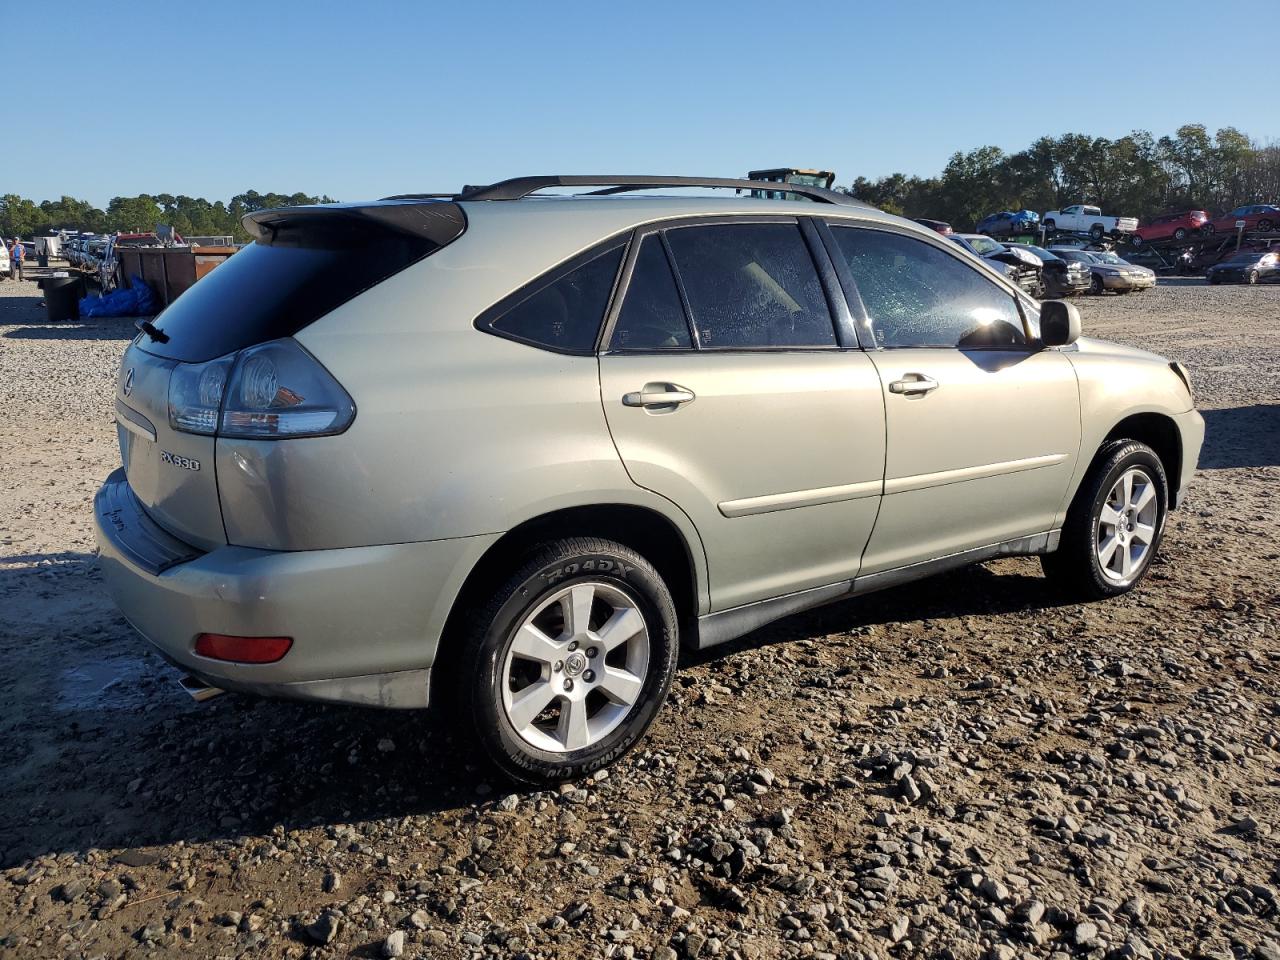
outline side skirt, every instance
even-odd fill
[[[958,553],[757,602],[699,617],[692,646],[700,650],[733,640],[778,619],[844,599],[900,585],[946,571],[1005,556],[1036,555],[1054,552],[1058,547],[1061,531],[1054,530],[963,551]]]

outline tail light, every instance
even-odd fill
[[[172,427],[181,431],[239,438],[262,439],[324,436],[342,433],[355,418],[354,402],[332,375],[293,339],[282,339],[251,347],[234,354],[201,364],[177,364],[171,377],[169,391],[169,419]]]

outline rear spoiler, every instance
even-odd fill
[[[380,201],[366,204],[340,204],[288,207],[259,211],[243,216],[242,225],[255,240],[270,245],[281,229],[296,230],[312,226],[318,228],[375,228],[427,240],[439,247],[449,244],[466,230],[466,218],[459,204],[439,201],[398,202]]]

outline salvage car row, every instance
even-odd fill
[[[1038,299],[1068,297],[1090,292],[1100,295],[1106,292],[1126,293],[1145,290],[1155,285],[1156,275],[1152,269],[1132,264],[1107,251],[1091,251],[1065,246],[1046,248],[1024,243],[1002,243],[981,234],[953,234],[949,237],[995,271]]]
[[[1100,207],[1081,204],[1069,206],[1060,211],[1050,211],[1041,216],[1030,210],[996,212],[982,218],[975,227],[975,232],[994,237],[1032,236],[1040,233],[1041,223],[1048,238],[1060,233],[1086,235],[1096,242],[1107,238],[1126,239],[1135,246],[1162,240],[1182,241],[1191,237],[1233,233],[1237,230],[1266,233],[1280,230],[1280,208],[1272,203],[1242,205],[1215,218],[1204,210],[1189,210],[1159,215],[1143,225],[1134,217],[1116,217],[1103,214]]]

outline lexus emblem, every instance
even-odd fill
[[[125,376],[123,386],[123,393],[126,397],[130,395],[133,386],[134,378],[134,369],[130,367]]]

